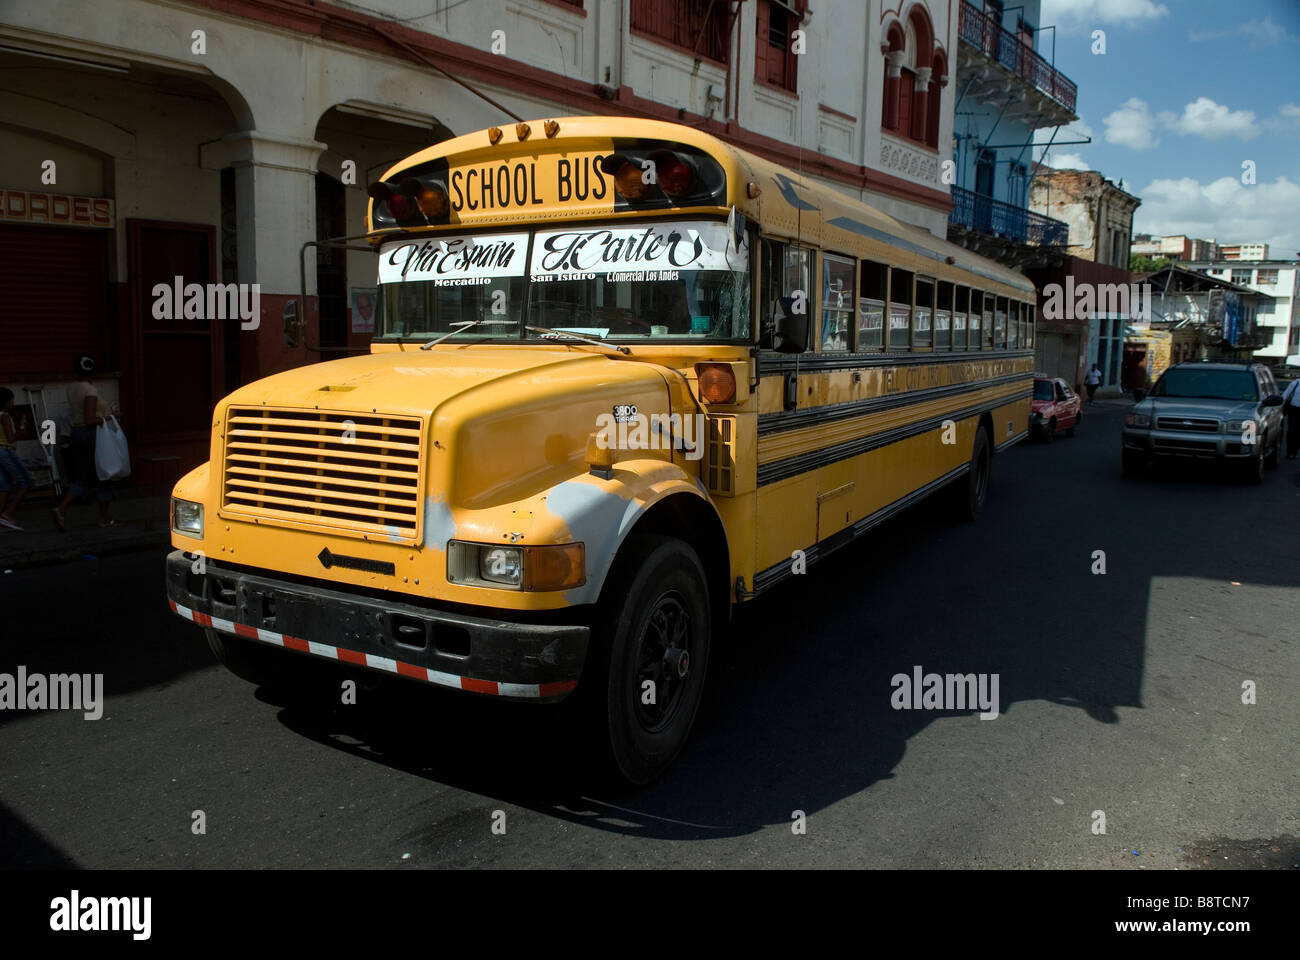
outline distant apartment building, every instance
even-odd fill
[[[1133,237],[1130,247],[1131,256],[1142,256],[1155,259],[1162,257],[1183,262],[1196,261],[1216,260],[1221,257],[1220,248],[1214,239],[1197,239],[1181,235],[1160,237],[1147,234],[1138,234]]]
[[[1269,245],[1265,243],[1250,243],[1244,244],[1224,245],[1220,247],[1220,258],[1224,260],[1238,260],[1257,261],[1269,259]]]
[[[1231,259],[1225,256],[1219,261],[1187,263],[1187,267],[1238,286],[1260,292],[1270,298],[1261,301],[1256,312],[1256,322],[1259,334],[1267,340],[1266,345],[1255,352],[1255,356],[1275,365],[1282,366],[1288,357],[1300,353],[1300,314],[1295,306],[1300,295],[1300,261]],[[1250,244],[1241,248],[1267,248],[1266,244]]]

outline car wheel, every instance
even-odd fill
[[[1043,439],[1045,443],[1051,443],[1055,438],[1057,427],[1057,423],[1054,417],[1044,428]]]
[[[710,651],[710,608],[704,570],[694,550],[680,539],[647,535],[628,543],[624,562],[607,588],[609,602],[598,629],[586,696],[597,764],[601,772],[638,786],[648,784],[661,775],[684,747],[701,701]]]
[[[1265,457],[1264,463],[1267,469],[1278,469],[1280,440],[1275,439],[1271,447]]]
[[[1125,449],[1122,452],[1122,467],[1124,475],[1130,477],[1139,477],[1145,472],[1146,464],[1146,457],[1142,452]]]
[[[1071,426],[1066,430],[1066,436],[1073,437],[1076,435],[1076,431],[1081,421],[1082,417],[1081,411],[1076,414],[1074,421]]]

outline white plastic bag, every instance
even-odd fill
[[[96,429],[95,463],[97,474],[101,481],[115,480],[129,476],[131,471],[130,458],[126,438],[116,419],[110,416]]]

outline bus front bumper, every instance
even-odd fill
[[[192,558],[182,551],[172,551],[166,559],[166,590],[172,612],[201,626],[290,650],[464,691],[513,698],[554,701],[564,698],[576,687],[589,642],[588,626],[508,622],[375,598],[308,584],[284,581],[204,560],[204,573],[195,573]]]

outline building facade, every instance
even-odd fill
[[[1134,214],[1141,201],[1095,171],[1059,170],[1039,165],[1035,169],[1030,198],[1030,209],[1065,222],[1069,229],[1068,253],[1072,256],[1126,270],[1129,265],[1131,232]]]
[[[1225,245],[1220,247],[1219,256],[1225,260],[1245,260],[1256,261],[1269,259],[1269,245],[1264,243],[1241,244]]]
[[[1297,299],[1300,295],[1300,262],[1279,260],[1230,258],[1225,255],[1222,261],[1190,262],[1187,267],[1266,295],[1268,299],[1261,300],[1256,311],[1256,323],[1267,344],[1255,352],[1255,356],[1277,367],[1285,366],[1287,358],[1300,352],[1300,318],[1296,309]],[[1268,245],[1241,245],[1242,249],[1264,247]]]
[[[1163,257],[1172,260],[1182,262],[1220,259],[1220,248],[1214,239],[1196,239],[1182,235],[1162,237],[1145,234],[1138,234],[1133,237],[1130,248],[1131,255],[1155,259]]]
[[[953,213],[947,230],[950,240],[1015,268],[1040,265],[1063,254],[1068,232],[1065,223],[1029,210],[1036,131],[1062,127],[1076,119],[1077,86],[1044,56],[1044,35],[1051,27],[1041,24],[1039,0],[1008,6],[998,0],[961,1],[956,81],[960,92],[955,104],[953,144],[954,158]]]
[[[100,391],[120,409],[141,476],[160,481],[207,458],[211,405],[234,386],[286,368],[367,349],[376,272],[368,251],[311,246],[325,239],[363,234],[367,185],[398,159],[452,136],[506,122],[588,114],[638,115],[691,124],[847,192],[904,221],[945,236],[953,200],[941,172],[951,155],[960,0],[883,0],[810,6],[807,0],[372,0],[363,7],[308,0],[52,0],[0,6],[0,192],[0,284],[6,304],[0,377],[24,401],[26,388],[43,387],[52,417],[67,427],[63,396],[76,354],[96,356]],[[194,284],[246,284],[250,317],[167,308],[157,290],[183,292]],[[285,327],[284,307],[302,295],[302,330]]]

